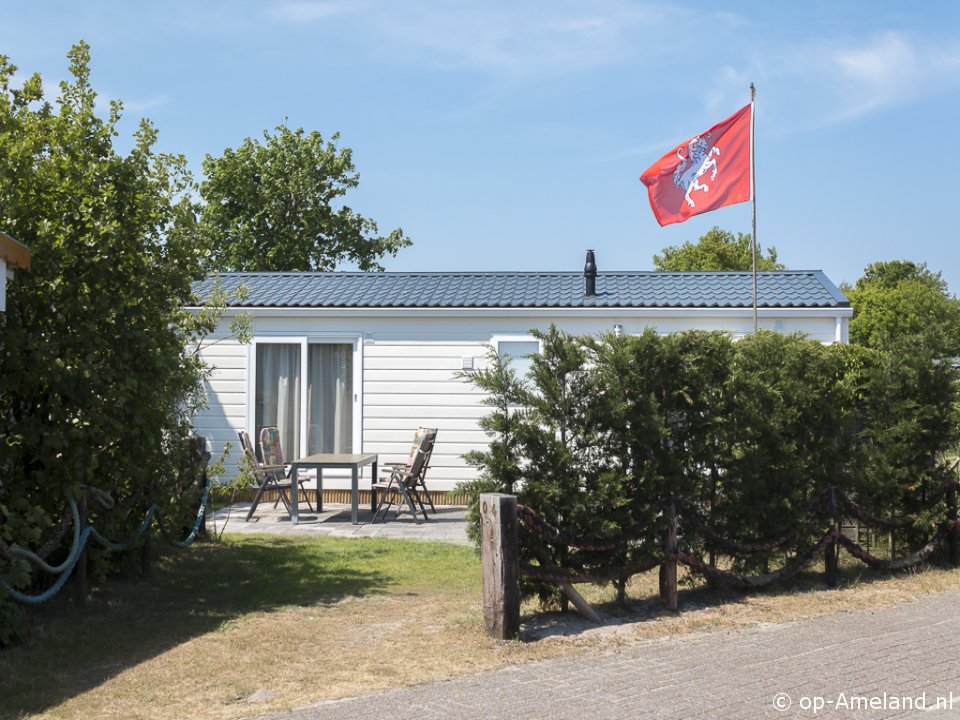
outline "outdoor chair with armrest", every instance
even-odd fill
[[[292,466],[285,463],[282,451],[279,429],[275,426],[266,426],[260,429],[259,442],[263,463],[270,466],[283,468],[282,472],[285,480],[292,485]],[[314,511],[304,488],[300,489],[310,511]],[[318,506],[322,504],[319,494],[323,491],[318,476]]]
[[[418,497],[422,494],[426,499],[431,508],[432,512],[437,513],[434,504],[425,483],[425,478],[430,463],[438,432],[437,428],[427,428],[421,427],[416,431],[413,443],[406,462],[401,464],[388,464],[384,466],[383,476],[380,481],[373,484],[372,489],[374,506],[376,506],[376,495],[378,491],[385,487],[392,475],[396,472],[410,469],[418,450],[425,452],[424,465],[414,479],[414,488]]]
[[[418,447],[414,452],[413,460],[410,466],[402,465],[395,465],[386,482],[373,483],[374,492],[380,492],[380,500],[375,511],[371,522],[375,523],[382,509],[384,521],[391,506],[397,505],[395,520],[398,516],[404,503],[409,507],[415,521],[419,523],[417,516],[417,506],[419,506],[424,520],[428,520],[426,511],[417,488],[417,480],[425,465],[428,454]]]
[[[242,429],[238,434],[241,446],[252,473],[257,483],[257,490],[250,509],[246,518],[248,522],[256,509],[265,491],[270,490],[275,490],[279,493],[277,503],[282,500],[288,511],[292,513],[290,499],[287,492],[293,485],[285,479],[283,466],[265,465],[258,459],[248,433]]]

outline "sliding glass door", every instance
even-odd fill
[[[261,427],[274,425],[279,429],[285,461],[289,461],[303,455],[318,453],[349,453],[353,451],[353,409],[354,399],[353,382],[354,344],[317,342],[274,342],[257,340],[255,346],[255,393],[253,407],[255,431],[258,435]]]
[[[353,353],[351,345],[335,344],[310,344],[308,350],[307,421],[308,425],[307,454],[322,453],[352,453],[353,417]]]
[[[301,348],[299,344],[257,343],[256,350],[255,436],[253,442],[258,444],[260,429],[265,426],[276,426],[280,432],[281,445],[285,459],[299,457],[300,420],[301,410],[300,370]]]

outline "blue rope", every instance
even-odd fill
[[[91,536],[107,549],[114,551],[122,551],[128,548],[148,530],[154,516],[158,516],[158,521],[161,531],[171,544],[179,548],[187,548],[196,538],[204,518],[209,497],[210,481],[204,473],[204,484],[201,502],[192,530],[184,540],[170,540],[159,521],[163,516],[155,503],[151,505],[132,540],[125,543],[116,543],[109,540],[91,525],[86,526],[81,531],[79,511],[72,495],[68,495],[68,502],[74,522],[73,542],[67,558],[60,565],[52,566],[33,552],[14,546],[10,548],[10,553],[32,562],[50,574],[60,574],[52,586],[38,595],[27,595],[17,590],[4,580],[0,578],[0,585],[14,600],[29,604],[40,604],[54,597],[62,588],[70,576]]]
[[[73,517],[73,524],[74,528],[72,546],[70,553],[65,561],[57,566],[51,566],[42,558],[30,551],[14,545],[9,548],[9,553],[28,560],[34,563],[49,574],[56,574],[71,569],[82,549],[80,521],[77,505],[72,496],[68,496],[69,507]]]
[[[206,506],[208,501],[210,485],[209,480],[205,477],[204,488],[200,506],[192,529],[188,535],[184,540],[176,540],[170,541],[173,545],[179,548],[185,548],[191,544],[196,538],[202,524],[205,514]]]
[[[90,535],[91,528],[87,527],[83,532],[79,543],[75,547],[78,552],[71,554],[69,567],[64,570],[50,588],[38,595],[31,596],[20,592],[13,588],[5,580],[0,580],[0,586],[15,600],[29,604],[39,604],[50,599],[58,593],[70,576]]]

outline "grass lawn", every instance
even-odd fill
[[[445,659],[437,656],[434,637],[446,634],[482,638],[479,561],[471,548],[446,544],[357,539],[225,536],[220,543],[198,544],[185,551],[166,554],[157,561],[152,582],[110,582],[96,590],[84,610],[71,607],[69,586],[57,601],[37,610],[35,636],[27,645],[0,652],[0,717],[114,718],[237,717],[390,686],[412,671],[426,679],[444,675]],[[264,687],[274,700],[253,706],[241,701]],[[386,647],[392,663],[380,666]]]
[[[631,606],[627,612],[601,607],[611,623],[591,630],[573,617],[536,616],[526,626],[544,641],[499,643],[486,638],[482,626],[479,560],[472,548],[446,544],[382,540],[262,536],[226,536],[221,542],[204,544],[160,557],[151,582],[111,582],[96,590],[85,609],[77,609],[64,597],[35,611],[36,634],[28,644],[0,652],[0,718],[234,718],[254,716],[324,701],[468,674],[509,664],[599,649],[682,633],[796,619],[907,600],[960,585],[960,571],[937,568],[883,579],[868,572],[848,570],[843,587],[826,592],[815,573],[790,586],[749,595],[692,588],[681,590],[679,615],[666,614],[655,600],[656,573],[637,577],[630,585]],[[611,591],[581,588],[593,603],[610,601]]]

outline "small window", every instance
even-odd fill
[[[514,370],[518,378],[526,378],[533,364],[533,356],[539,354],[540,350],[539,342],[535,340],[524,340],[512,341],[500,340],[497,345],[497,349],[500,360]]]

